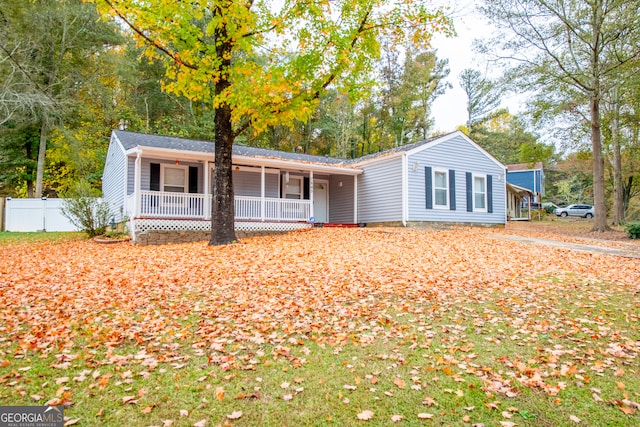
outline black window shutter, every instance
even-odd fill
[[[487,209],[488,213],[493,213],[493,202],[492,179],[492,175],[487,175]]]
[[[310,180],[308,177],[304,177],[303,182],[304,180],[303,187],[303,199],[305,200],[309,200],[310,196],[309,192]]]
[[[473,184],[472,179],[473,181],[472,175],[470,172],[466,172],[466,184],[467,206],[467,211],[469,212],[473,212]]]
[[[189,166],[188,179],[188,192],[191,193],[198,193],[198,167]]]
[[[450,210],[456,210],[456,202],[455,181],[455,170],[449,170],[449,195],[450,201],[449,199]]]
[[[152,191],[160,191],[160,164],[156,163],[151,163],[150,166],[150,188],[148,188]]]
[[[426,209],[433,209],[433,200],[432,177],[432,167],[425,167],[425,187],[426,205]]]

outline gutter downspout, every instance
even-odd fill
[[[503,189],[505,197],[505,202],[504,221],[505,229],[506,227],[508,222],[509,214],[509,207],[510,199],[509,194],[507,190],[507,178],[506,180],[507,173],[506,166],[503,170],[502,177],[503,185]]]
[[[402,156],[402,218],[402,225],[407,228],[408,212],[408,157],[406,151]]]

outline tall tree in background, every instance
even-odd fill
[[[532,165],[539,162],[547,164],[554,159],[554,146],[540,142],[538,135],[528,132],[522,119],[511,114],[506,109],[501,109],[487,116],[473,127],[473,133],[472,138],[483,148],[504,164],[527,163]]]
[[[459,76],[459,82],[467,97],[467,112],[468,114],[467,127],[468,134],[473,138],[472,134],[475,126],[484,120],[488,115],[499,107],[501,102],[501,92],[493,81],[483,76],[480,71],[471,69],[464,69]]]
[[[613,225],[619,225],[625,222],[630,199],[637,192],[638,184],[637,180],[640,173],[640,150],[638,137],[640,126],[640,102],[638,98],[640,90],[640,79],[637,72],[640,61],[617,76],[615,83],[604,99],[603,112],[604,142],[605,152],[608,156],[608,168],[606,163],[604,168],[610,172],[613,189]]]
[[[136,46],[133,37],[128,37],[126,42],[117,59],[117,68],[112,75],[119,80],[113,84],[114,94],[117,105],[117,114],[128,130],[197,139],[209,139],[213,130],[213,120],[210,105],[201,101],[193,100],[181,95],[167,92],[162,89],[167,80],[165,73],[166,62],[171,60],[166,57],[147,57],[143,48]]]
[[[404,52],[404,61],[396,46],[391,43],[385,43],[381,62],[379,88],[377,96],[377,103],[379,107],[381,142],[379,149],[384,149],[409,143],[426,138],[433,125],[433,121],[430,117],[432,102],[450,86],[445,80],[449,76],[448,60],[439,60],[433,50],[416,50],[409,47]]]
[[[409,142],[426,139],[430,130],[434,124],[433,120],[430,116],[431,112],[431,105],[436,98],[444,93],[451,85],[444,80],[449,76],[448,59],[438,59],[435,51],[415,51],[409,48],[406,55],[402,82],[403,92],[408,93],[411,101],[408,117],[409,121],[406,130]]]
[[[23,124],[29,123],[28,127],[37,127],[39,140],[36,164],[35,189],[32,189],[31,176],[27,176],[30,196],[41,197],[43,190],[46,150],[51,131],[63,118],[71,113],[76,105],[74,101],[78,89],[85,81],[80,72],[87,60],[116,38],[111,26],[99,21],[95,7],[80,0],[43,0],[25,1],[11,0],[0,3],[0,74],[3,79],[3,89],[0,95],[0,123],[16,120]]]
[[[235,241],[231,157],[233,141],[249,126],[259,133],[270,126],[290,125],[297,120],[305,122],[314,110],[320,96],[329,86],[335,86],[356,98],[363,86],[363,75],[371,69],[372,62],[379,54],[379,37],[385,33],[398,43],[413,42],[423,45],[427,44],[434,30],[448,30],[448,20],[441,11],[430,12],[422,4],[399,0],[392,2],[380,0],[349,0],[313,3],[295,0],[283,2],[226,0],[218,1],[184,0],[179,2],[124,0],[94,0],[105,14],[118,17],[129,26],[148,47],[147,53],[152,56],[165,55],[173,60],[166,70],[171,80],[166,89],[210,104],[214,110],[215,174],[213,193],[211,245],[226,244]]]
[[[400,53],[396,46],[389,40],[384,40],[382,46],[382,50],[379,67],[378,96],[377,96],[380,120],[379,123],[381,135],[379,149],[389,148],[395,146],[402,145],[403,130],[408,101],[406,100],[404,95],[401,91],[403,68],[400,59]]]
[[[640,0],[485,0],[485,6],[480,9],[495,24],[504,31],[496,42],[508,54],[505,58],[519,63],[512,76],[522,87],[529,88],[559,85],[572,87],[588,99],[591,143],[593,154],[593,173],[595,216],[593,231],[604,231],[608,229],[604,184],[604,163],[601,138],[600,105],[604,84],[619,68],[640,55],[640,47],[638,33],[640,26]]]
[[[39,142],[38,127],[30,123],[23,124],[11,118],[0,127],[0,196],[32,196],[35,179],[37,151]]]
[[[612,224],[616,226],[621,225],[625,220],[625,213],[623,197],[622,166],[620,120],[620,109],[619,85],[613,85],[609,99],[609,105],[605,104],[603,111],[605,115],[609,109],[609,118],[610,142],[612,154],[610,162],[613,167],[613,217]],[[605,134],[605,143],[607,138]]]

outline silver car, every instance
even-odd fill
[[[594,214],[594,208],[592,205],[580,204],[573,204],[563,208],[558,208],[553,211],[558,216],[564,217],[571,216],[576,216],[586,218],[593,218]]]

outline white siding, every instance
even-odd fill
[[[358,177],[358,222],[395,222],[402,221],[402,160],[401,156],[397,156],[362,166],[363,174]]]
[[[112,134],[108,150],[104,169],[103,173],[102,184],[103,199],[110,204],[112,212],[117,222],[121,220],[125,209],[125,184],[127,177],[127,160],[122,147],[114,134]]]
[[[409,209],[409,221],[472,223],[505,224],[506,200],[504,169],[487,155],[463,137],[459,136],[427,148],[408,157]],[[440,168],[455,171],[456,210],[442,209],[426,209],[425,167]],[[466,172],[492,175],[493,212],[467,212],[466,180]]]

